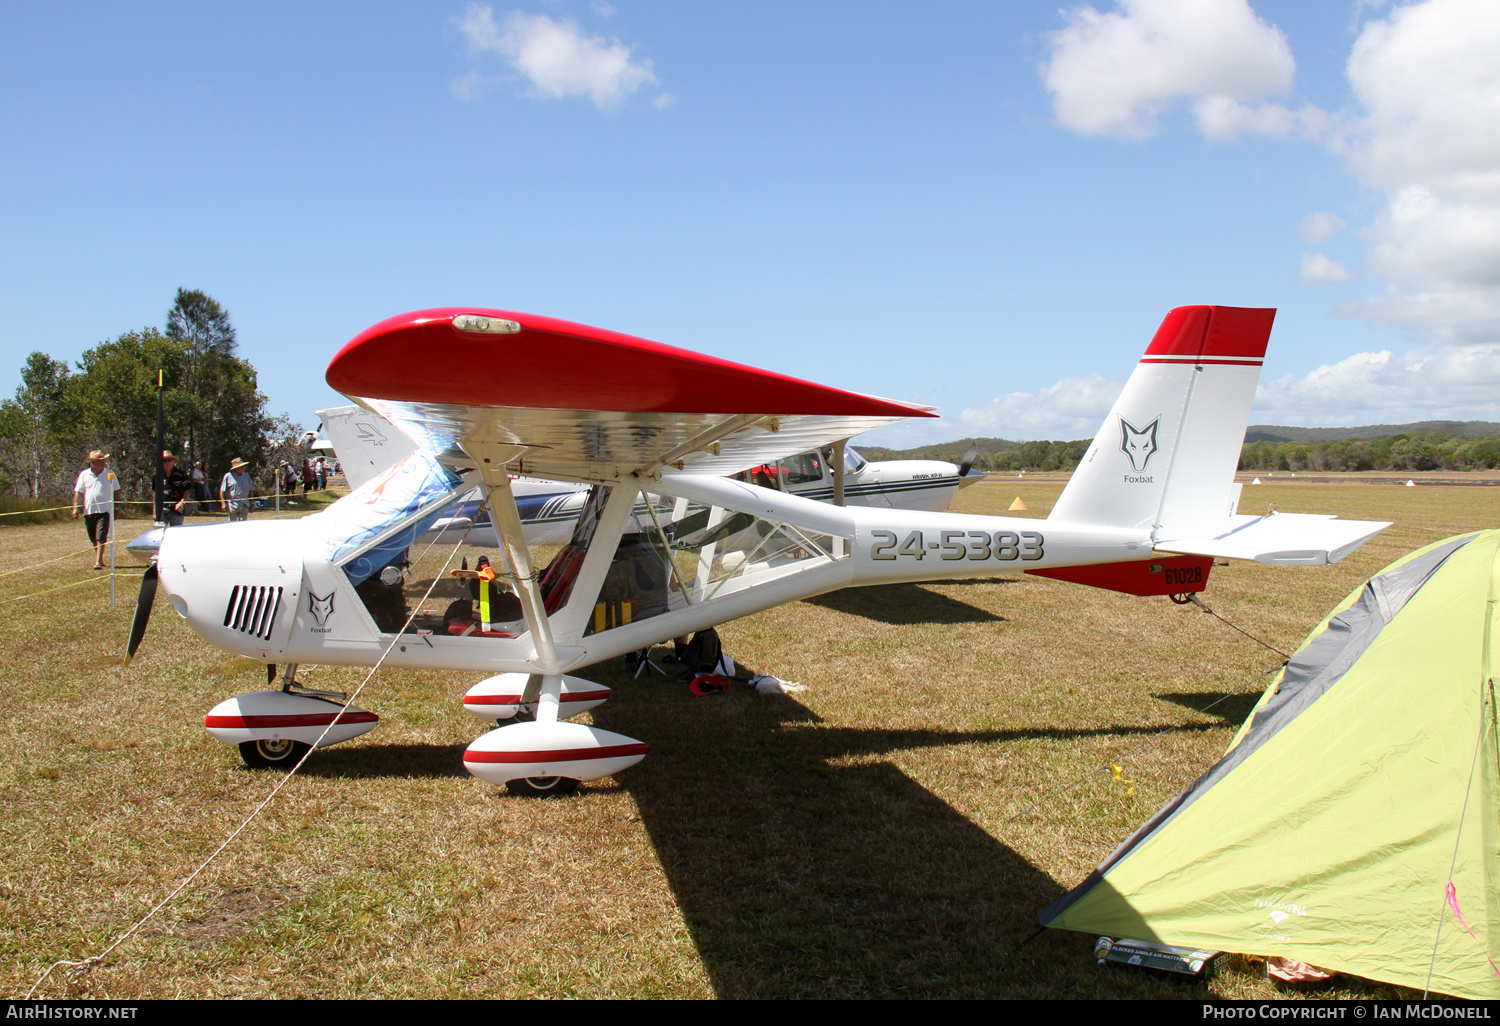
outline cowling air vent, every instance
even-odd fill
[[[284,588],[265,586],[235,586],[230,593],[223,626],[254,636],[262,640],[269,640],[274,624],[275,617],[281,603]]]

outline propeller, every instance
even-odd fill
[[[962,478],[967,476],[977,456],[978,452],[977,442],[971,442],[959,466],[959,477]]]
[[[150,618],[158,581],[158,566],[154,560],[144,573],[128,641],[125,665],[128,666],[139,647],[144,636]]]

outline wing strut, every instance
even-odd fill
[[[535,717],[538,723],[556,723],[559,713],[562,678],[548,616],[539,590],[509,476],[503,464],[496,471],[481,463],[481,475],[490,491],[492,520],[499,533],[505,558],[512,571],[514,584],[530,629],[537,663],[543,672]],[[537,680],[533,675],[528,692]]]
[[[845,448],[851,438],[845,438],[837,441],[833,444],[831,460],[834,486],[833,502],[835,506],[845,506]]]

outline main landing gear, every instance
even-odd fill
[[[538,797],[559,797],[572,794],[577,791],[580,784],[578,779],[557,776],[545,777],[518,778],[507,781],[505,785],[508,793],[519,796]]]
[[[262,739],[241,742],[238,746],[242,759],[247,767],[253,769],[289,769],[297,764],[310,749],[310,745],[289,739]]]

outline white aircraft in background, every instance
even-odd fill
[[[253,765],[294,765],[312,745],[336,744],[373,728],[378,718],[337,694],[306,689],[294,679],[297,663],[380,665],[493,673],[464,696],[465,708],[500,725],[467,746],[463,763],[473,774],[524,794],[559,793],[634,765],[647,753],[642,741],[564,719],[608,699],[608,689],[568,674],[583,667],[774,606],[851,586],[982,576],[1016,569],[1139,595],[1190,594],[1204,589],[1214,557],[1293,565],[1335,563],[1389,525],[1313,515],[1239,516],[1234,473],[1275,311],[1198,306],[1169,313],[1053,510],[1045,520],[824,503],[726,477],[825,447],[904,417],[932,416],[928,408],[841,391],[604,330],[526,314],[466,308],[430,310],[390,318],[357,336],[331,361],[327,382],[398,427],[414,451],[323,511],[300,519],[233,523],[214,530],[168,531],[143,583],[127,651],[139,649],[159,580],[174,610],[208,641],[282,671],[283,687],[229,698],[207,714],[205,727]],[[537,573],[511,478],[532,475],[590,486],[568,543]],[[486,611],[475,619],[466,579],[448,577],[458,540],[475,522],[459,509],[477,486],[492,515],[500,577],[515,590],[492,593],[497,581],[477,581]],[[476,349],[496,372],[474,374]]]
[[[843,483],[836,481],[835,445],[762,464],[731,476],[738,480],[807,498],[838,504],[937,511],[947,509],[958,490],[987,476],[971,470],[976,448],[972,447],[959,465],[935,460],[867,461],[849,445],[843,443]],[[317,411],[321,426],[348,482],[354,490],[414,451],[413,443],[380,415],[355,404]],[[567,543],[588,496],[589,485],[524,478],[511,479],[527,542],[536,546]],[[481,504],[480,488],[467,497],[475,511]],[[488,512],[480,512],[479,524],[488,524]],[[480,538],[490,538],[490,531],[480,531]]]
[[[972,445],[959,465],[935,460],[868,461],[846,443],[843,448],[844,481],[841,495],[835,476],[834,446],[764,464],[733,475],[736,479],[803,497],[840,504],[937,511],[947,509],[960,488],[970,486],[988,475],[971,470],[978,449]],[[351,489],[357,489],[413,452],[413,443],[379,415],[354,404],[317,411],[322,433],[307,431],[301,439],[307,448],[326,452],[337,460]],[[560,545],[568,541],[588,496],[589,485],[515,477],[511,483],[529,545]],[[498,542],[477,486],[453,512],[454,518],[479,517],[471,545],[496,547]],[[135,537],[126,549],[147,557],[158,550],[165,527],[157,525]],[[217,520],[181,526],[218,526]]]

